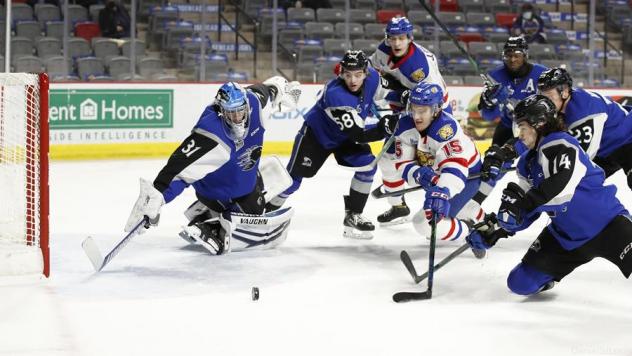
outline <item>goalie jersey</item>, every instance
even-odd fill
[[[354,141],[365,129],[365,120],[370,113],[373,102],[384,98],[388,91],[382,87],[379,74],[372,68],[368,68],[368,74],[359,93],[354,94],[347,89],[343,80],[339,78],[334,79],[328,82],[323,89],[316,103],[304,116],[305,122],[313,131],[319,143],[326,149],[333,149],[347,140]]]
[[[592,239],[616,216],[628,213],[616,197],[616,187],[612,185],[604,186],[604,174],[602,169],[592,163],[589,157],[582,149],[578,141],[565,132],[557,132],[548,135],[540,140],[537,149],[527,151],[519,158],[517,169],[519,184],[526,192],[527,210],[529,214],[521,228],[526,228],[544,211],[550,216],[552,223],[547,227],[563,248],[567,250],[576,249]]]
[[[162,193],[167,203],[174,199],[189,185],[193,186],[197,194],[210,200],[218,200],[224,202],[249,194],[255,189],[258,167],[262,149],[265,129],[262,111],[267,111],[269,93],[265,86],[258,85],[247,88],[247,97],[250,108],[248,130],[242,141],[236,141],[231,138],[218,106],[214,104],[207,106],[190,134],[174,152],[155,180],[154,187]]]
[[[435,184],[448,189],[452,198],[462,191],[469,175],[480,172],[481,166],[480,156],[473,141],[466,135],[454,117],[442,110],[441,115],[433,120],[429,127],[422,132],[418,131],[411,116],[406,115],[400,119],[395,144],[396,167],[398,171],[410,186],[418,186],[412,176],[413,168],[419,165],[431,166],[439,176]]]
[[[591,159],[596,156],[607,157],[621,146],[632,142],[632,114],[621,105],[599,94],[579,88],[572,88],[572,94],[564,113],[564,119],[569,131],[579,142],[582,148],[587,152]]]

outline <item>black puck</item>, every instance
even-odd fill
[[[259,299],[259,288],[257,287],[252,287],[252,291],[251,292],[252,296],[252,300],[255,301]]]

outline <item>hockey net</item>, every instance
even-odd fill
[[[48,217],[48,79],[46,74],[0,73],[0,275],[23,275],[40,273],[49,276]]]

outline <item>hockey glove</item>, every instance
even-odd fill
[[[271,88],[275,94],[272,100],[272,106],[280,112],[285,112],[294,110],[298,103],[301,93],[300,83],[295,81],[289,82],[284,78],[280,76],[274,76],[267,79],[261,83]]]
[[[481,172],[481,177],[484,181],[495,180],[499,178],[501,172],[501,168],[505,162],[512,161],[518,156],[513,146],[513,140],[509,140],[512,143],[508,143],[502,146],[492,145],[485,154]]]
[[[485,108],[491,109],[500,103],[504,103],[508,98],[510,96],[510,92],[509,88],[498,83],[489,85],[487,82],[485,88],[481,96],[481,100]]]
[[[405,108],[407,107],[410,95],[410,90],[406,90],[401,94],[400,98],[400,102],[401,102],[403,108]]]
[[[511,181],[504,190],[501,199],[501,203],[497,217],[499,225],[504,229],[510,232],[517,231],[524,222],[524,218],[527,212],[526,209],[526,194],[522,188],[517,184]]]
[[[488,249],[494,246],[500,238],[507,238],[510,234],[505,230],[496,228],[497,221],[495,214],[486,214],[483,224],[478,224],[466,238],[466,240],[473,249],[484,250]]]
[[[152,226],[154,226],[158,224],[161,207],[165,204],[164,196],[154,187],[152,183],[142,178],[140,180],[140,193],[138,198],[128,219],[124,229],[125,232],[129,232],[146,216],[148,217]],[[145,229],[140,229],[139,232],[143,233]]]
[[[435,183],[438,176],[433,169],[429,166],[420,166],[411,174],[415,182],[421,186],[425,191],[432,187]]]
[[[379,121],[377,125],[378,129],[386,136],[390,136],[394,133],[398,123],[399,119],[400,118],[398,114],[388,114],[382,116]]]
[[[450,208],[450,204],[449,202],[450,196],[448,188],[433,186],[426,190],[425,200],[423,207],[426,212],[426,217],[430,220],[436,216],[437,221],[442,219],[448,215]]]

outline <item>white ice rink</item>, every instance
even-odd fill
[[[176,235],[185,221],[182,212],[193,199],[191,191],[163,208],[160,225],[132,241],[101,273],[95,274],[79,243],[90,234],[105,252],[123,237],[122,228],[138,193],[138,177],[153,179],[165,160],[135,161],[53,162],[51,169],[51,279],[32,283],[6,281],[0,285],[0,355],[346,355],[513,355],[632,355],[632,281],[624,279],[618,269],[604,260],[595,260],[575,271],[552,290],[530,299],[511,294],[505,285],[508,272],[517,264],[546,221],[542,218],[535,227],[508,240],[501,240],[485,260],[476,260],[468,251],[435,274],[434,299],[398,305],[391,301],[392,293],[403,290],[418,291],[426,287],[414,285],[398,258],[401,249],[409,250],[419,271],[427,270],[427,240],[416,235],[411,225],[378,230],[370,242],[342,238],[343,198],[353,173],[340,169],[330,160],[314,179],[307,179],[289,202],[296,210],[288,240],[277,250],[234,254],[217,257],[209,256],[202,247],[189,246]],[[620,172],[608,181],[619,186],[619,198],[632,210],[632,196]],[[372,220],[387,207],[387,202],[370,199],[364,214]],[[463,242],[437,247],[438,261]],[[421,194],[408,196],[409,205],[419,207]],[[260,301],[251,301],[252,286],[260,287]],[[498,191],[489,199],[490,207],[497,207]]]

